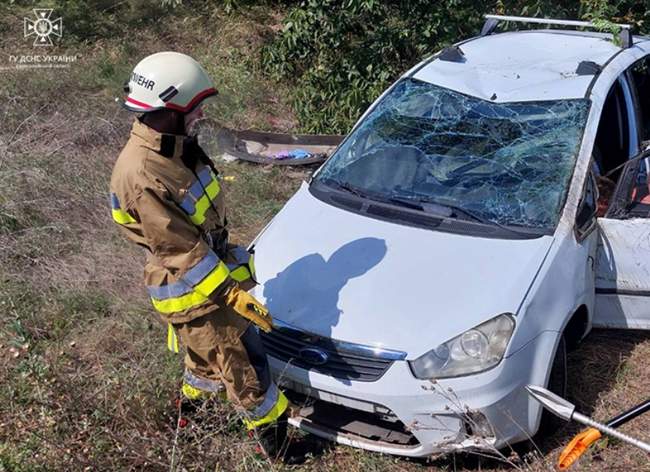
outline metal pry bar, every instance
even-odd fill
[[[567,421],[573,420],[596,429],[604,433],[635,446],[650,454],[650,445],[644,442],[620,432],[606,425],[599,423],[575,410],[575,406],[566,400],[542,387],[531,385],[525,387],[530,395],[552,413]]]
[[[563,20],[557,19],[496,15],[487,14],[483,16],[487,19],[481,31],[481,36],[485,36],[494,33],[499,23],[504,22],[530,23],[537,24],[574,27],[575,28],[580,28],[599,29],[599,26],[589,21]],[[633,26],[629,24],[613,24],[621,29],[620,38],[623,44],[624,48],[632,47],[633,39],[631,32]]]

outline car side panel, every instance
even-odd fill
[[[573,315],[581,305],[586,306],[589,314],[593,313],[594,299],[594,261],[598,234],[594,231],[581,241],[577,241],[573,232],[558,235],[540,272],[517,314],[517,326],[506,356],[514,355],[528,339],[535,339],[546,333],[553,333],[553,343],[538,347],[534,358],[530,360],[534,374],[531,379],[535,385],[546,386],[551,372],[551,368],[560,337]],[[542,410],[537,402],[530,400],[528,404],[528,430],[532,435],[538,428]]]

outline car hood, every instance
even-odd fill
[[[412,359],[490,318],[505,312],[516,313],[552,244],[552,236],[520,240],[491,239],[416,228],[378,220],[337,208],[319,200],[310,193],[307,184],[303,185],[258,238],[255,245],[255,264],[259,284],[252,293],[268,306],[274,318],[306,331],[344,341],[404,351]]]

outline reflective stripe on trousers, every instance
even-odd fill
[[[249,326],[241,337],[241,341],[246,349],[249,359],[256,372],[260,386],[265,391],[263,401],[251,411],[246,412],[243,421],[246,427],[250,430],[275,421],[284,413],[288,406],[288,401],[286,397],[279,389],[271,377],[266,351],[263,346],[258,332],[254,327]]]
[[[192,372],[186,369],[184,373],[183,380],[184,383],[189,385],[204,392],[216,393],[220,393],[225,391],[225,387],[223,383],[213,380],[208,379],[194,375]]]
[[[210,249],[205,256],[176,282],[160,286],[147,286],[153,305],[159,312],[167,314],[186,310],[205,303],[211,293],[219,287],[229,276],[230,272],[226,264]]]
[[[286,410],[288,406],[288,400],[281,390],[277,386],[274,382],[265,393],[264,401],[255,409],[247,414],[243,421],[247,429],[251,430],[276,421]]]

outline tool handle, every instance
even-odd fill
[[[586,425],[597,429],[602,432],[635,446],[649,453],[650,453],[650,445],[644,442],[631,437],[612,428],[603,424],[597,422],[588,417],[577,412],[573,412],[572,419]]]
[[[577,434],[569,443],[560,454],[558,461],[558,466],[559,470],[568,470],[575,461],[595,442],[602,437],[601,433],[595,428],[589,428]],[[621,425],[626,423],[646,412],[650,410],[650,399],[649,399],[609,420],[605,425],[611,428],[616,428]]]
[[[595,442],[602,437],[601,433],[595,428],[589,428],[577,434],[569,443],[560,454],[558,461],[558,466],[559,470],[568,470],[574,462]]]
[[[650,410],[650,399],[624,412],[612,419],[607,423],[607,426],[615,428],[641,415]]]

